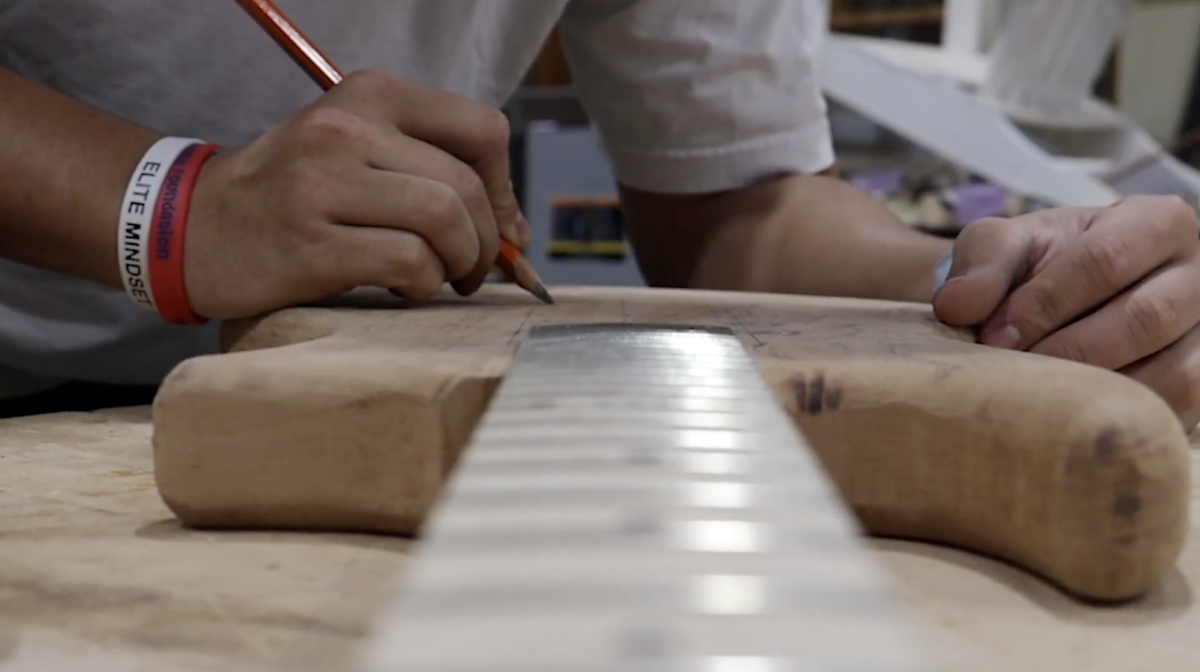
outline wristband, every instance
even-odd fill
[[[952,266],[953,256],[953,247],[946,251],[940,259],[935,267],[933,285],[933,296],[935,296],[948,279],[949,274]]]
[[[167,137],[159,140],[146,151],[130,179],[121,208],[118,229],[118,250],[120,271],[125,291],[136,304],[149,310],[156,310],[156,303],[149,275],[150,230],[156,202],[167,171],[181,152],[201,141],[187,138]]]
[[[166,173],[159,193],[151,224],[149,263],[149,276],[154,295],[156,308],[165,321],[176,324],[200,325],[208,321],[192,310],[186,288],[184,273],[184,252],[187,218],[191,195],[201,168],[205,162],[219,147],[214,144],[192,144],[181,151]]]

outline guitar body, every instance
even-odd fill
[[[196,527],[417,534],[526,333],[534,325],[612,323],[729,327],[739,334],[780,404],[787,410],[867,533],[957,546],[1010,561],[1087,600],[1122,600],[1140,596],[1159,585],[1182,551],[1188,524],[1190,475],[1187,439],[1170,409],[1152,391],[1118,374],[1075,363],[977,346],[969,334],[944,327],[925,305],[758,294],[611,288],[557,288],[555,306],[542,306],[513,286],[487,285],[478,295],[411,305],[382,292],[353,293],[325,306],[292,309],[224,325],[224,354],[190,359],[168,376],[154,404],[154,456],[159,493],[183,523]]]

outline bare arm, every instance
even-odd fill
[[[840,180],[822,176],[789,176],[766,181],[742,190],[703,196],[660,195],[621,188],[623,206],[630,224],[630,235],[648,284],[655,286],[737,290],[930,302],[934,265],[952,243],[912,230],[869,195]]]
[[[0,68],[0,156],[7,157],[0,165],[0,256],[33,266],[90,279],[115,287],[121,287],[117,251],[117,222],[126,185],[142,154],[159,137],[150,131],[54,92]]]

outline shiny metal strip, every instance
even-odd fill
[[[564,666],[558,663],[530,666],[523,663],[514,666],[485,664],[478,666],[425,666],[414,672],[907,672],[907,668],[881,666],[875,665],[864,667],[830,664],[815,666],[802,661],[765,659],[752,657],[707,657],[696,659],[625,660],[615,663],[607,662],[591,664],[583,663]]]
[[[618,419],[601,430],[591,427],[579,428],[568,419],[563,419],[561,424],[522,428],[503,423],[488,428],[488,436],[473,443],[497,451],[520,448],[531,448],[548,445],[561,447],[565,443],[575,446],[621,445],[626,447],[649,446],[663,449],[726,450],[777,452],[778,442],[789,437],[788,433],[742,432],[725,430],[661,427],[641,427],[620,425]]]
[[[761,473],[771,474],[796,464],[786,455],[724,451],[665,450],[660,448],[634,448],[619,446],[590,444],[577,446],[567,456],[560,451],[548,455],[549,450],[540,448],[517,448],[483,455],[473,461],[473,473],[499,475],[514,474],[528,474],[549,471],[582,471],[586,473],[605,473],[611,469],[623,475],[632,467],[635,471],[666,470],[676,471],[678,475],[751,476]]]
[[[596,325],[533,329],[490,405],[426,529],[417,562],[374,636],[363,670],[373,672],[909,672],[928,669],[909,648],[851,515],[763,381],[747,351],[729,330]]]
[[[525,428],[559,422],[566,418],[577,430],[606,429],[612,424],[614,416],[618,414],[623,424],[640,428],[645,426],[702,429],[717,429],[754,431],[765,414],[753,412],[723,412],[675,410],[642,406],[637,408],[590,408],[556,407],[529,409],[513,408],[503,409],[502,417],[493,421],[493,427],[515,426],[519,428]]]
[[[692,397],[680,398],[674,395],[662,395],[657,398],[649,398],[643,393],[632,399],[617,395],[601,396],[593,394],[583,399],[571,393],[546,402],[543,392],[535,397],[523,399],[509,394],[504,400],[495,400],[489,409],[496,411],[534,411],[548,409],[575,409],[594,414],[608,414],[630,410],[681,412],[698,412],[718,415],[735,414],[752,414],[758,406],[737,398],[703,397]],[[577,385],[571,385],[571,390],[578,390]]]

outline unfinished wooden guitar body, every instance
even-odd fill
[[[1175,563],[1186,537],[1190,484],[1188,442],[1174,415],[1152,391],[1117,374],[1061,360],[991,349],[937,323],[927,306],[767,295],[633,289],[559,288],[555,306],[542,306],[514,287],[489,286],[469,300],[452,297],[413,307],[380,292],[344,297],[337,306],[293,309],[225,325],[224,354],[187,360],[170,375],[154,403],[156,483],[165,502],[185,524],[206,527],[413,533],[418,530],[525,334],[532,325],[612,322],[725,326],[735,330],[755,357],[780,404],[787,409],[868,533],[946,544],[1009,560],[1086,599],[1118,600],[1136,597],[1156,587]]]

